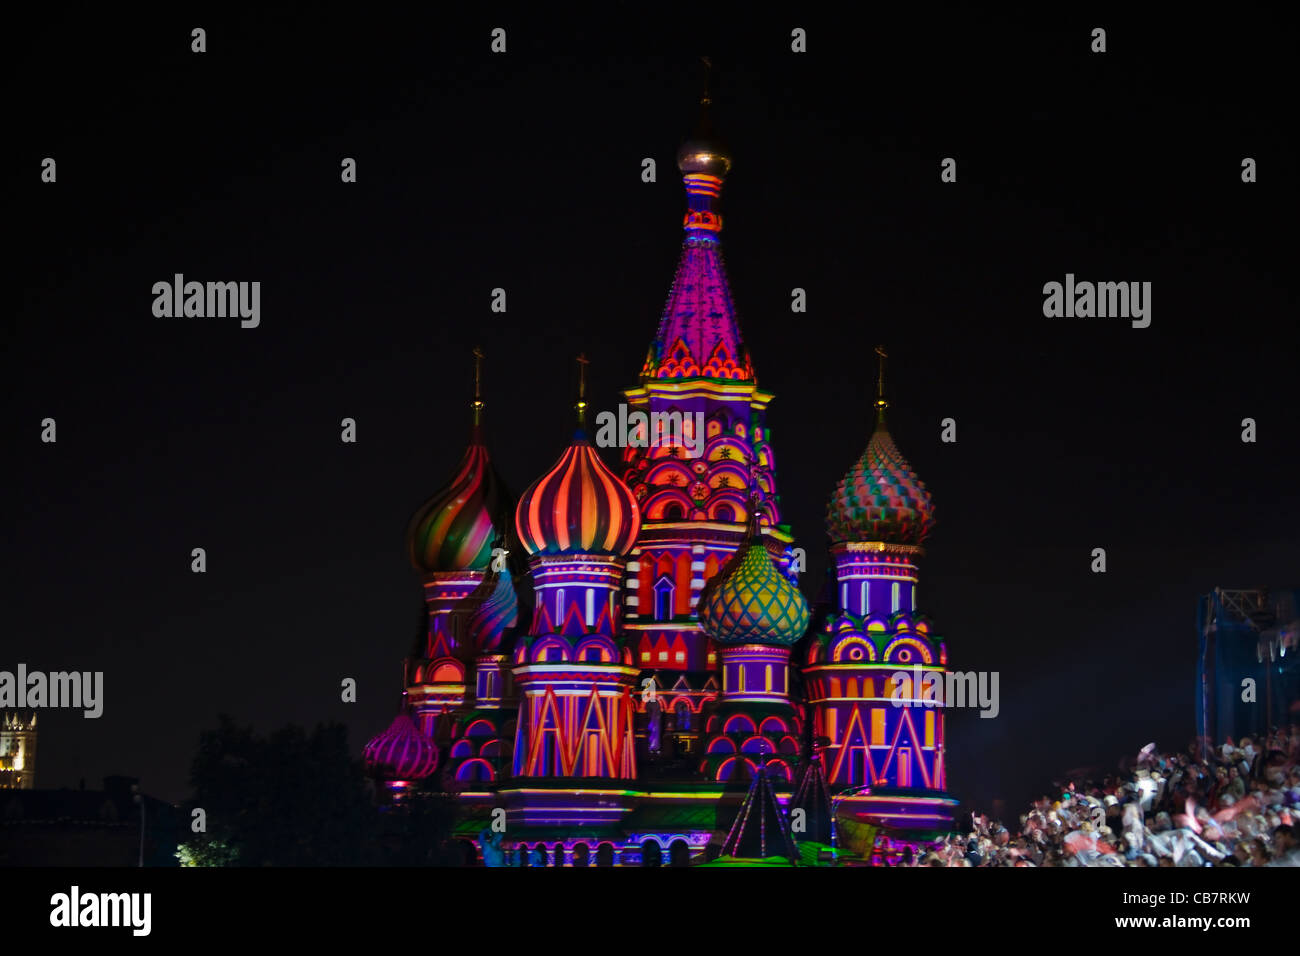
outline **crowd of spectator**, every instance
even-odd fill
[[[1063,780],[1021,815],[1015,829],[981,814],[972,815],[970,829],[916,853],[905,849],[895,866],[1300,866],[1300,845],[1295,828],[1300,811],[1300,726],[1292,725],[1257,739],[1228,740],[1216,748],[1195,744],[1185,753],[1161,754],[1152,743],[1143,748],[1127,769],[1096,779]]]

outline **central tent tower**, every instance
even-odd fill
[[[640,385],[624,391],[631,411],[645,413],[650,423],[630,438],[623,457],[623,477],[641,508],[642,524],[627,565],[624,608],[628,645],[644,676],[653,677],[659,695],[651,706],[664,721],[663,744],[651,733],[648,748],[665,747],[673,757],[698,756],[705,707],[720,696],[719,649],[700,626],[698,606],[705,585],[746,541],[751,508],[757,509],[761,539],[784,574],[790,574],[792,536],[782,523],[775,481],[775,463],[765,412],[774,395],[761,390],[741,333],[721,253],[719,195],[733,160],[711,130],[710,97],[705,93],[695,134],[679,148],[677,159],[687,196],[682,247],[671,291],[642,369]],[[689,449],[656,423],[681,420]],[[703,437],[692,433],[702,414]]]

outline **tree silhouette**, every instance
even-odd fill
[[[189,834],[178,855],[189,865],[276,866],[434,865],[460,861],[448,838],[455,811],[445,797],[416,792],[406,806],[378,808],[373,802],[360,760],[351,756],[344,724],[318,725],[310,734],[292,724],[263,737],[223,714],[216,729],[203,731],[191,769],[193,796],[186,809],[202,808],[206,815],[206,833]]]

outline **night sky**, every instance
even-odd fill
[[[3,429],[9,453],[1,669],[105,671],[105,715],[41,711],[37,785],[97,787],[104,773],[137,775],[148,793],[181,800],[199,733],[223,710],[260,730],[341,719],[356,751],[393,718],[423,599],[403,547],[408,517],[448,478],[468,439],[473,345],[483,345],[487,435],[495,464],[516,494],[553,463],[569,439],[576,353],[587,353],[593,408],[612,408],[635,383],[673,279],[686,201],[673,158],[695,119],[705,53],[713,57],[715,121],[735,160],[721,198],[724,250],[743,335],[767,391],[783,516],[810,557],[803,591],[815,598],[826,568],[824,513],[830,490],[867,444],[878,342],[888,346],[891,433],[936,499],[938,523],[921,566],[920,604],[947,638],[952,668],[1001,672],[1001,716],[951,715],[949,789],[972,808],[1003,797],[1016,812],[1059,771],[1131,755],[1151,739],[1176,750],[1193,734],[1197,597],[1215,586],[1297,585],[1296,184],[1290,38],[1256,14],[1159,26],[1099,13],[1019,24],[929,11],[911,22],[789,12],[717,23],[666,8],[620,5],[600,17],[487,14],[422,21],[302,9],[235,19],[223,12],[67,15],[13,29],[10,56],[11,320],[5,324]],[[235,318],[154,318],[151,285],[176,273],[201,281],[261,281],[261,327],[243,330]],[[1152,320],[1044,318],[1042,285],[1077,279],[1152,282]],[[1108,29],[1108,53],[1089,53],[1092,27]],[[492,27],[507,28],[507,54],[488,52]],[[808,30],[808,54],[788,52],[794,26]],[[341,418],[358,420],[358,444],[339,441]],[[958,160],[958,183],[940,183],[940,159]],[[207,28],[208,53],[190,53],[192,27]],[[792,288],[807,289],[808,313],[790,314]],[[358,183],[340,183],[342,158],[358,160]],[[40,442],[42,418],[57,419],[58,444]],[[342,678],[358,680],[359,702],[340,702]],[[508,313],[489,311],[492,288],[507,289]],[[43,157],[57,159],[57,184],[39,181]],[[190,572],[192,548],[207,549],[208,573]],[[1108,573],[1090,572],[1092,548],[1107,549]],[[1258,443],[1240,441],[1242,418],[1258,420]],[[944,417],[957,419],[958,443],[939,441]],[[1245,156],[1258,160],[1258,183],[1240,182]],[[658,182],[641,182],[642,158],[658,161]]]

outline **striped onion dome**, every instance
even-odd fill
[[[497,575],[491,591],[475,611],[470,620],[468,631],[473,645],[479,653],[490,653],[499,649],[505,630],[516,625],[518,621],[518,602],[512,578],[508,569],[503,569]]]
[[[490,460],[479,426],[475,424],[469,445],[451,480],[421,507],[412,518],[408,532],[408,549],[413,566],[424,572],[472,570],[486,570],[491,558],[493,542],[506,526],[512,502]]]
[[[930,533],[934,524],[934,508],[930,493],[896,447],[885,425],[882,414],[863,454],[836,486],[827,507],[827,529],[833,543],[874,541],[898,544],[919,545]]]
[[[364,760],[367,771],[373,776],[385,780],[413,780],[428,777],[437,768],[439,753],[435,743],[419,731],[409,715],[404,710],[394,720],[388,729],[371,740],[365,747]]]
[[[773,563],[759,533],[757,520],[751,517],[750,538],[706,586],[699,601],[699,618],[704,631],[716,642],[722,644],[762,644],[790,646],[804,636],[810,616],[810,609],[801,592]]]
[[[632,492],[602,461],[580,427],[572,443],[552,468],[534,482],[522,495],[516,510],[516,526],[521,542],[530,555],[596,553],[622,556],[632,548],[640,529],[640,511]]]

